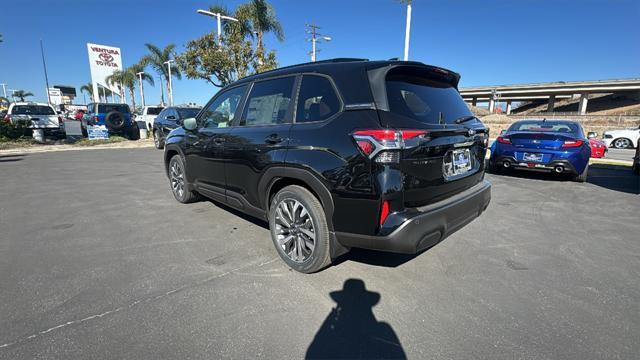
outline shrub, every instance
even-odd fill
[[[14,124],[9,122],[7,122],[0,120],[0,138],[13,139],[17,139],[26,135],[30,130],[29,128],[30,122],[24,122],[20,121]]]

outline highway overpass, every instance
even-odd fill
[[[506,102],[506,113],[511,114],[511,101],[531,101],[548,100],[548,106],[547,111],[552,112],[554,108],[555,100],[564,98],[579,97],[579,114],[586,114],[589,94],[625,93],[640,92],[640,79],[630,79],[605,80],[589,81],[563,82],[486,86],[461,88],[460,93],[465,101],[475,106],[478,102],[489,102],[489,110],[493,112],[496,102]]]

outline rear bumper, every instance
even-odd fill
[[[554,169],[561,167],[563,170],[558,173],[573,174],[577,174],[576,168],[574,166],[570,161],[562,159],[560,160],[554,160],[548,163],[531,163],[519,161],[511,156],[501,156],[494,160],[493,159],[494,165],[499,167],[533,171],[548,172],[559,172]]]
[[[408,253],[413,254],[428,248],[436,244],[476,218],[487,208],[491,198],[491,184],[485,180],[473,187],[440,202],[416,209],[415,213],[390,234],[385,236],[373,236],[348,233],[336,232],[336,237],[339,243],[347,247],[356,247],[400,253]]]

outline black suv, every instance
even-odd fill
[[[488,140],[488,129],[472,115],[456,89],[460,75],[451,71],[417,62],[335,59],[283,68],[242,79],[220,90],[194,119],[187,119],[167,136],[164,157],[171,188],[176,199],[183,203],[193,202],[202,195],[269,222],[272,240],[280,256],[293,269],[306,273],[318,271],[353,246],[402,253],[416,253],[432,246],[480,215],[490,202],[490,184],[484,180],[484,161]]]
[[[163,149],[166,137],[168,133],[177,127],[181,126],[184,119],[195,117],[201,108],[197,107],[169,107],[162,110],[155,119],[153,125],[153,132],[154,144],[157,149]]]

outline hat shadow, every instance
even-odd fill
[[[344,282],[343,290],[331,292],[330,296],[337,304],[328,314],[307,350],[305,359],[406,359],[406,354],[393,328],[387,323],[377,321],[371,309],[379,302],[381,297],[379,293],[366,290],[364,281],[357,279],[349,279]]]

